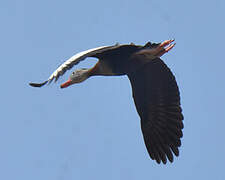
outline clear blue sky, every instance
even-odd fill
[[[150,179],[162,180],[166,179],[181,180],[199,179],[210,180],[225,180],[225,156],[225,72],[224,46],[225,38],[225,1],[221,0],[213,1],[198,1],[194,0],[184,1],[176,0],[172,1],[144,0],[133,1],[129,0],[61,1],[47,1],[9,0],[1,2],[0,17],[1,22],[0,33],[1,80],[0,107],[1,114],[0,125],[0,180],[64,180],[75,179],[88,180],[92,179],[101,180],[127,179],[131,180]],[[175,158],[174,164],[159,165],[150,159],[144,145],[140,128],[140,122],[133,102],[130,85],[127,77],[94,77],[81,84],[62,90],[58,86],[66,80],[71,72],[67,73],[55,84],[38,89],[28,87],[28,82],[45,80],[63,61],[80,51],[103,45],[111,45],[117,42],[143,44],[149,41],[158,42],[175,37],[177,43],[176,47],[169,53],[163,56],[164,60],[174,73],[180,88],[181,94],[185,128],[179,158]],[[96,60],[90,59],[77,67],[92,67]]]

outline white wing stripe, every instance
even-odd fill
[[[100,47],[94,48],[84,51],[81,52],[76,54],[66,61],[55,70],[48,79],[48,83],[52,83],[51,82],[55,77],[55,81],[57,81],[58,78],[66,72],[66,70],[70,69],[75,65],[79,63],[81,61],[87,57],[92,55],[93,54],[97,52],[95,51],[99,51],[100,54],[101,50],[105,50],[106,48],[110,48],[114,46],[102,46]]]

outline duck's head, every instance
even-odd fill
[[[72,73],[67,81],[60,86],[61,88],[65,88],[71,85],[76,83],[80,83],[84,81],[88,78],[90,77],[90,72],[89,70],[91,69],[83,68],[81,69],[76,70],[73,72]]]

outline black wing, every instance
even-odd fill
[[[141,127],[146,147],[151,158],[159,163],[162,161],[165,164],[168,158],[170,162],[173,162],[173,156],[172,151],[177,157],[179,153],[178,147],[182,146],[180,138],[184,135],[182,134],[183,124],[183,119],[182,110],[180,106],[180,99],[179,90],[175,78],[170,70],[164,63],[161,59],[157,58],[158,59],[151,60],[147,63],[137,70],[129,74],[128,75],[132,86],[134,102],[135,102],[136,108],[141,119]]]

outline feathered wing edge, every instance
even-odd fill
[[[179,151],[178,147],[182,146],[180,138],[184,135],[182,134],[183,124],[183,119],[182,110],[180,106],[180,99],[179,90],[175,78],[169,68],[165,65],[163,61],[158,58],[151,61],[138,70],[132,73],[128,74],[132,87],[133,92],[133,96],[137,111],[141,119],[141,127],[144,139],[145,144],[151,159],[156,160],[157,163],[163,162],[164,164],[167,162],[167,158],[171,162],[173,162],[173,153],[177,156],[179,155]]]
[[[79,62],[83,60],[87,57],[90,57],[102,52],[116,48],[120,45],[117,44],[113,46],[103,46],[91,49],[84,51],[81,52],[76,54],[66,61],[55,70],[45,82],[39,83],[30,83],[28,84],[34,87],[41,87],[48,83],[48,84],[52,82],[55,78],[55,82],[57,81],[59,77],[63,75],[66,71],[70,69],[75,65],[79,63]]]

